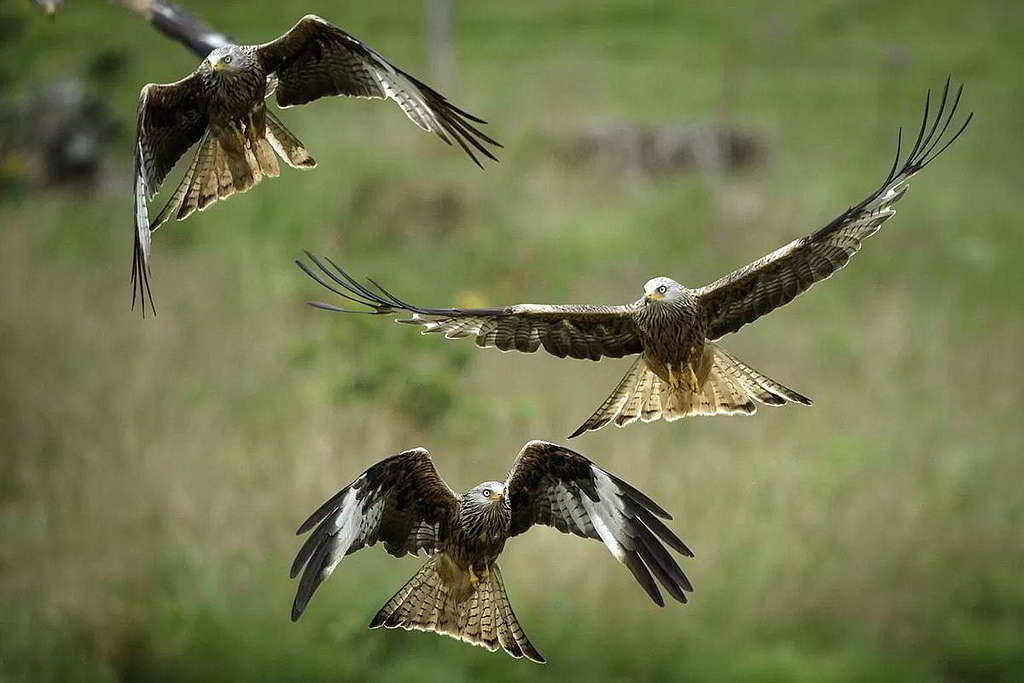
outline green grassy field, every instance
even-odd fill
[[[129,308],[131,139],[139,86],[178,79],[196,65],[193,57],[112,4],[72,0],[54,24],[18,2],[7,11],[22,22],[0,52],[10,98],[27,93],[34,82],[74,72],[101,47],[128,55],[124,70],[104,89],[124,126],[108,183],[93,191],[9,187],[0,201],[0,681],[370,680],[1013,681],[1024,679],[1024,435],[1018,411],[1024,373],[1020,198],[1024,6],[1009,2],[738,2],[718,4],[601,2],[458,3],[456,103],[484,117],[506,148],[484,173],[380,102],[329,100],[281,115],[321,162],[313,173],[292,172],[155,235],[153,273],[159,316],[143,321]],[[541,529],[509,542],[501,564],[513,604],[530,638],[551,662],[543,668],[429,634],[366,630],[371,615],[419,566],[375,549],[349,557],[320,590],[300,623],[289,623],[294,529],[314,507],[376,460],[417,444],[427,447],[454,489],[501,476],[528,438],[559,441],[592,412],[628,366],[499,353],[423,336],[380,319],[329,315],[302,305],[323,293],[291,263],[305,248],[328,255],[419,303],[628,302],[657,274],[698,286],[820,225],[872,190],[890,168],[897,126],[916,129],[926,88],[941,86],[948,73],[967,84],[963,107],[977,112],[969,133],[915,181],[894,217],[841,274],[723,343],[754,366],[815,399],[815,407],[764,408],[753,418],[696,419],[600,431],[573,441],[574,447],[644,490],[675,514],[672,526],[697,554],[682,564],[697,588],[689,605],[657,609],[601,545]],[[611,118],[649,122],[726,120],[758,134],[768,151],[762,164],[737,175],[686,174],[648,184],[559,161],[554,147],[590,122]],[[208,21],[249,43],[270,39],[308,10],[340,24],[416,75],[424,72],[421,3],[252,2],[203,7]]]

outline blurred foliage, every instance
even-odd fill
[[[108,181],[93,188],[37,188],[11,180],[0,199],[0,671],[2,681],[368,680],[1017,681],[1024,677],[1023,432],[1018,415],[1024,327],[1020,177],[1024,9],[1018,1],[705,3],[560,0],[518,3],[458,3],[456,104],[482,116],[506,149],[483,172],[379,102],[331,100],[282,114],[321,163],[312,173],[294,171],[157,234],[154,243],[155,320],[129,310],[131,155],[123,134],[111,152]],[[682,563],[697,588],[690,605],[656,609],[601,546],[541,529],[511,542],[501,562],[513,605],[549,665],[540,668],[430,634],[368,631],[364,624],[417,567],[372,550],[346,559],[297,625],[288,621],[293,530],[310,510],[376,460],[414,445],[427,446],[456,490],[499,476],[525,440],[560,440],[602,400],[627,366],[480,351],[469,342],[446,342],[377,318],[313,312],[303,301],[331,298],[289,262],[309,248],[426,305],[634,300],[644,280],[662,273],[696,286],[811,230],[863,196],[888,171],[897,126],[916,128],[925,88],[940,86],[947,73],[967,83],[963,106],[978,115],[967,135],[915,181],[897,214],[840,275],[724,343],[754,366],[816,399],[814,408],[763,409],[754,419],[708,419],[603,430],[572,445],[661,501],[697,557]],[[60,76],[81,75],[109,101],[123,131],[132,131],[140,85],[177,79],[194,67],[194,58],[112,3],[75,1],[51,23],[24,2],[0,5],[2,98],[14,102]],[[662,125],[731,121],[764,141],[762,164],[735,174],[695,173],[645,182],[559,161],[557,146],[597,120]],[[423,72],[421,3],[273,3],[195,5],[213,25],[253,43],[274,37],[308,11],[337,22],[416,75]]]

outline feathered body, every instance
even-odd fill
[[[647,295],[636,304],[636,325],[641,334],[644,362],[664,382],[676,387],[688,371],[706,375],[706,371],[703,354],[706,336],[706,325],[700,313],[698,301],[691,291],[668,278],[657,278],[646,285]],[[661,286],[674,293],[672,297],[657,292]]]
[[[493,564],[502,551],[509,534],[511,511],[509,500],[504,494],[504,486],[498,482],[487,482],[461,495],[454,530],[442,552],[448,555],[454,564],[464,571],[484,572]],[[490,497],[484,498],[481,493],[485,490],[492,492]]]
[[[266,105],[267,75],[252,46],[231,46],[215,50],[200,66],[198,73],[203,87],[208,93],[208,131],[218,145],[231,174],[235,192],[243,192],[255,185],[262,176],[277,176],[279,171],[266,134]],[[215,166],[206,172],[213,173],[224,170]],[[185,218],[180,211],[177,218]]]

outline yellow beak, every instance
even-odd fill
[[[223,62],[222,61],[218,61],[211,64],[212,68],[216,71],[220,71],[224,70],[225,66]]]
[[[659,301],[663,299],[663,295],[656,292],[652,292],[650,293],[646,293],[644,296],[645,299],[651,301]]]

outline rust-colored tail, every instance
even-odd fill
[[[283,160],[294,168],[315,168],[317,163],[310,155],[300,140],[287,129],[284,125],[270,110],[265,111],[266,119],[266,137],[272,147]]]
[[[427,561],[413,577],[384,605],[368,626],[439,632],[495,652],[499,647],[515,658],[524,657],[543,664],[544,658],[528,640],[511,608],[498,565],[492,565],[486,577],[482,577],[476,589],[469,584],[469,576],[443,555],[437,555]]]
[[[661,419],[672,421],[691,415],[752,414],[756,412],[755,401],[769,405],[782,405],[791,401],[811,406],[810,399],[753,369],[712,342],[706,342],[703,363],[707,371],[698,391],[692,392],[686,386],[672,389],[648,368],[642,356],[637,359],[615,389],[593,415],[569,437],[573,438],[587,431],[598,429],[612,422],[621,427],[639,420],[649,422]]]
[[[291,166],[298,168],[314,168],[316,164],[297,138],[269,111],[264,111],[265,121],[237,135],[227,128],[218,132],[209,129],[200,141],[193,159],[172,196],[151,224],[151,231],[169,219],[183,220],[196,211],[202,211],[215,202],[237,193],[246,192],[266,177],[277,177],[280,172],[275,152]],[[225,139],[218,139],[218,134]]]

